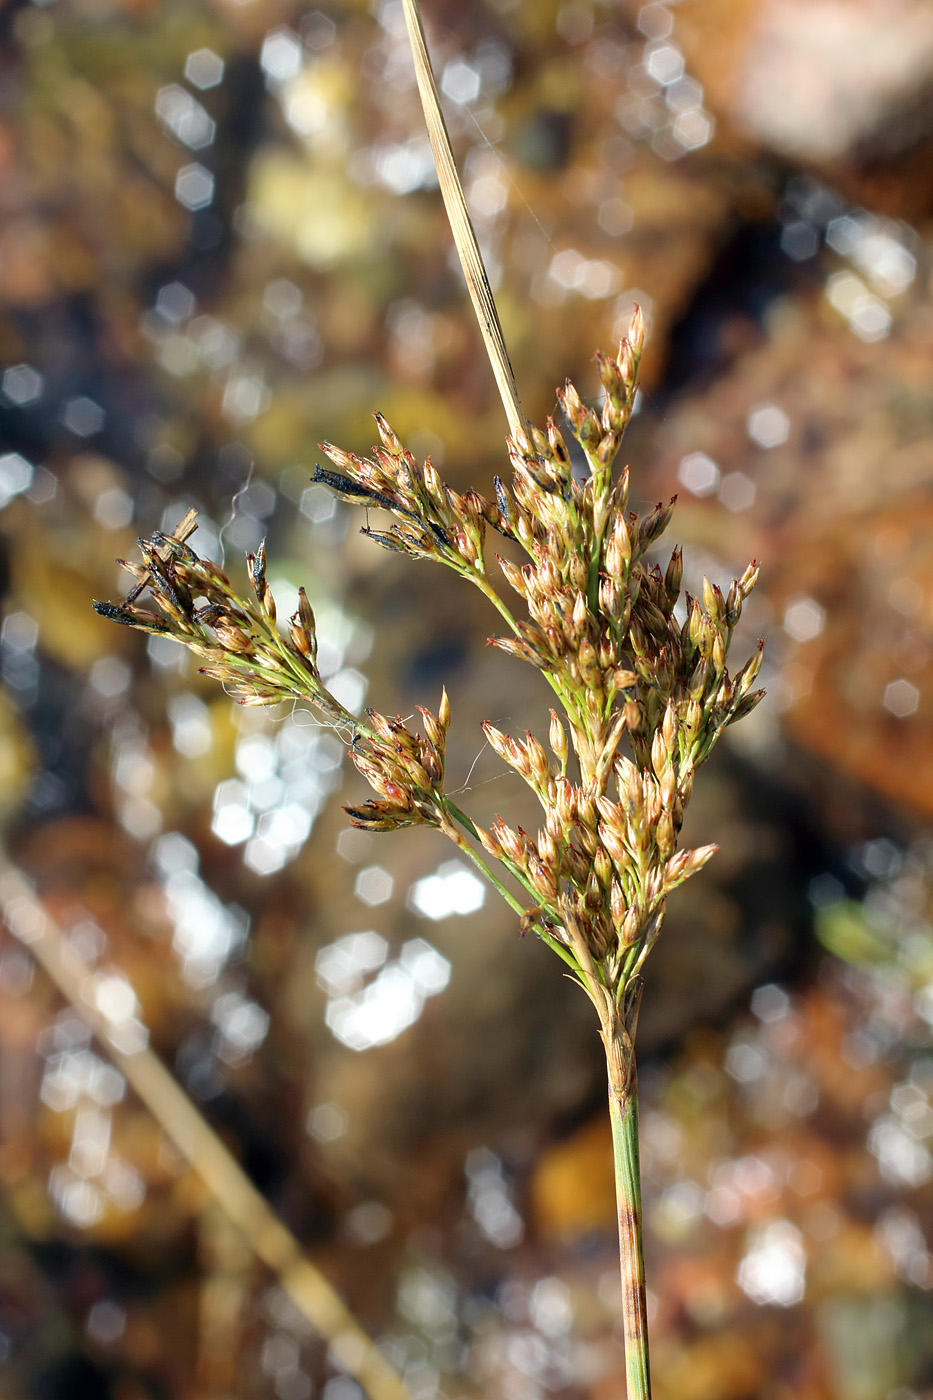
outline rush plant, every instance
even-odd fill
[[[380,414],[375,415],[380,442],[368,458],[322,443],[329,465],[314,476],[346,502],[389,513],[390,523],[361,532],[388,550],[447,566],[483,595],[499,614],[503,630],[490,643],[538,671],[552,699],[546,746],[530,731],[518,738],[484,724],[491,748],[527,783],[540,809],[535,830],[474,820],[445,791],[445,746],[452,713],[445,689],[435,712],[420,706],[421,728],[372,710],[358,718],[328,692],[317,669],[315,620],[303,589],[298,609],[281,631],[265,570],[265,548],[247,558],[252,595],[240,594],[217,564],[199,557],[187,542],[194,520],[140,542],[142,563],[127,564],[136,584],[121,603],[94,603],[98,612],[116,622],[173,638],[194,651],[240,705],[271,705],[283,700],[306,699],[348,736],[350,757],[375,796],[346,809],[352,824],[376,832],[408,826],[435,826],[464,853],[515,912],[522,932],[538,937],[561,958],[594,1007],[606,1060],[617,1194],[628,1400],[648,1400],[650,1390],[638,1146],[635,1040],[644,961],[660,933],[668,895],[704,865],[717,848],[679,849],[679,836],[695,777],[726,727],[752,712],[764,692],[753,688],[762,660],[763,642],[734,674],[729,668],[729,645],[759,571],[753,562],[726,592],[704,579],[701,597],[681,596],[682,552],[675,546],[664,569],[655,559],[675,503],[660,504],[641,518],[629,509],[629,469],[613,470],[633,408],[644,339],[644,319],[637,308],[616,356],[595,355],[604,401],[597,413],[569,383],[557,394],[568,430],[580,450],[572,456],[560,426],[550,418],[542,431],[526,424],[453,164],[414,2],[405,0],[418,77],[450,219],[511,426],[508,481],[495,477],[493,496],[445,485],[430,460],[419,463]],[[524,563],[488,557],[489,532],[511,541]],[[159,612],[139,605],[146,588]]]
[[[758,572],[754,563],[724,592],[704,579],[702,600],[686,593],[680,621],[682,554],[675,547],[664,570],[651,559],[671,517],[674,501],[641,517],[628,510],[628,469],[613,477],[613,466],[634,402],[644,325],[638,309],[617,357],[595,357],[606,399],[599,414],[568,384],[557,397],[587,467],[578,475],[561,431],[553,420],[507,441],[512,473],[508,482],[495,478],[495,499],[446,486],[430,461],[418,462],[377,413],[379,444],[368,458],[322,443],[334,470],[318,467],[314,477],[349,502],[389,512],[395,523],[361,533],[390,550],[447,566],[490,600],[505,627],[490,643],[538,670],[552,694],[547,748],[528,729],[520,739],[483,725],[491,747],[528,785],[541,809],[535,833],[496,820],[484,828],[445,793],[445,745],[452,712],[444,690],[436,713],[420,706],[421,731],[373,710],[357,718],[328,692],[317,669],[315,619],[304,591],[285,631],[279,630],[262,548],[247,557],[252,596],[241,596],[218,565],[199,557],[187,542],[192,522],[140,542],[142,563],[125,563],[137,583],[122,603],[94,603],[105,618],[179,641],[203,659],[202,673],[221,681],[240,705],[265,705],[304,698],[350,737],[350,757],[376,796],[346,810],[353,825],[377,832],[415,825],[437,827],[472,861],[518,915],[522,932],[536,935],[565,962],[596,1010],[607,1066],[617,1186],[628,1383],[631,1400],[650,1395],[642,1247],[634,1042],[644,963],[663,923],[667,896],[705,864],[717,848],[678,849],[678,839],[696,773],[727,726],[751,712],[764,692],[752,688],[761,663],[763,643],[733,676],[727,666],[732,636]],[[489,530],[516,543],[528,560],[521,567],[500,557],[495,578],[487,554]],[[159,606],[156,614],[138,601],[144,587]]]

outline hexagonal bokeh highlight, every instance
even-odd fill
[[[719,467],[707,454],[698,451],[686,455],[681,461],[678,470],[678,480],[694,495],[702,497],[712,494],[720,485],[721,475]]]
[[[801,596],[791,600],[785,611],[783,622],[784,631],[796,641],[803,642],[811,640],[820,634],[825,626],[826,616],[825,609],[810,596]]]
[[[184,72],[186,80],[200,90],[207,90],[219,85],[223,78],[225,69],[224,60],[210,48],[202,47],[190,53],[186,60]]]
[[[920,692],[916,686],[904,678],[898,678],[887,685],[884,692],[883,703],[885,708],[897,718],[906,718],[916,712],[919,704]]]
[[[180,168],[176,176],[174,193],[177,201],[192,212],[208,207],[212,202],[214,194],[214,176],[200,163],[194,162]]]

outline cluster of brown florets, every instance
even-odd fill
[[[633,408],[643,337],[642,317],[637,312],[617,357],[596,356],[605,399],[599,414],[568,384],[559,397],[585,466],[580,472],[555,421],[509,444],[512,478],[507,487],[496,477],[496,503],[472,492],[462,497],[443,484],[429,461],[420,467],[381,417],[376,419],[383,445],[367,460],[325,445],[324,450],[345,475],[318,470],[318,476],[348,500],[384,507],[402,522],[386,534],[364,531],[393,549],[450,563],[492,598],[512,632],[489,641],[540,669],[558,698],[570,732],[553,709],[549,753],[530,732],[521,741],[484,725],[489,744],[532,788],[542,808],[542,825],[534,836],[497,818],[490,828],[470,827],[488,854],[510,871],[531,897],[522,925],[564,945],[580,936],[611,978],[629,978],[639,968],[661,924],[666,895],[705,863],[715,848],[678,852],[677,843],[695,774],[725,727],[750,712],[762,694],[750,689],[761,663],[762,645],[733,679],[726,667],[730,641],[758,572],[754,564],[724,593],[704,580],[702,600],[681,593],[682,552],[675,547],[664,570],[649,557],[671,518],[674,502],[658,505],[642,518],[628,510],[628,470],[613,483],[611,468]],[[529,558],[524,566],[499,558],[503,576],[525,605],[527,616],[514,618],[488,579],[483,549],[486,524],[518,543]],[[377,774],[419,812],[429,809],[412,737],[402,755],[396,734]],[[373,759],[368,756],[360,770],[373,781]],[[573,748],[577,773],[567,776]]]
[[[391,512],[396,524],[362,532],[389,549],[447,564],[485,593],[507,623],[510,635],[490,637],[491,643],[537,667],[560,703],[551,713],[549,751],[529,732],[519,741],[485,724],[489,745],[532,787],[543,813],[536,836],[497,819],[488,830],[478,827],[443,794],[444,758],[450,711],[445,691],[437,716],[422,708],[424,735],[373,711],[355,719],[324,689],[317,670],[314,620],[304,592],[285,636],[278,631],[263,549],[247,557],[254,599],[241,600],[218,565],[199,559],[185,542],[191,526],[141,542],[144,563],[126,565],[138,582],[124,603],[94,605],[113,620],[174,637],[207,660],[203,672],[225,682],[241,704],[268,704],[298,695],[309,699],[335,723],[352,727],[351,757],[377,798],[346,810],[354,824],[379,831],[415,824],[437,825],[478,861],[522,916],[522,929],[534,929],[590,980],[595,963],[606,986],[621,990],[636,974],[661,925],[666,895],[705,863],[715,848],[678,851],[678,841],[695,774],[726,726],[751,712],[763,693],[751,689],[762,661],[762,644],[734,677],[727,670],[730,642],[758,572],[754,563],[724,592],[704,580],[701,600],[687,593],[681,605],[682,555],[675,547],[664,570],[648,557],[670,521],[674,500],[641,517],[628,510],[628,470],[612,481],[612,465],[633,409],[644,330],[638,311],[616,357],[596,355],[605,398],[599,414],[568,384],[558,397],[582,459],[576,462],[554,420],[509,442],[512,481],[495,480],[495,500],[447,487],[429,460],[419,464],[380,415],[375,416],[381,442],[369,459],[323,444],[336,471],[318,467],[315,478],[349,502]],[[485,552],[487,526],[519,545],[527,563],[498,559],[504,578],[525,605],[526,616],[515,617],[488,574]],[[517,900],[464,840],[465,832],[510,874],[525,893]],[[158,616],[137,606],[136,599],[146,586],[161,608]]]
[[[299,590],[299,605],[284,636],[277,626],[275,601],[266,577],[265,546],[246,556],[253,598],[240,598],[221,566],[196,554],[187,541],[197,524],[192,510],[172,534],[157,533],[138,542],[144,562],[118,561],[136,580],[134,588],[120,603],[94,601],[94,610],[110,620],[177,641],[205,660],[200,673],[222,682],[235,702],[246,706],[273,705],[287,699],[308,698],[335,723],[354,725],[356,721],[325,689],[317,669],[317,642],[314,616],[304,588]],[[137,602],[145,590],[158,607],[157,613]]]
[[[450,721],[450,705],[444,689],[437,716],[419,706],[426,734],[412,733],[399,716],[391,719],[373,710],[367,710],[369,733],[356,735],[350,750],[352,762],[379,796],[378,800],[345,809],[353,824],[376,832],[414,825],[440,825],[442,818],[441,795],[443,791],[446,737]]]

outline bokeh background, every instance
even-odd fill
[[[53,0],[4,6],[0,88],[0,531],[3,549],[0,726],[4,844],[74,951],[106,979],[112,1009],[156,1050],[301,1243],[404,1374],[414,1400],[601,1400],[623,1394],[610,1146],[598,1041],[586,1002],[432,833],[350,831],[340,804],[364,796],[341,742],[308,714],[239,710],[176,649],[105,623],[89,605],[128,586],[113,558],[198,507],[197,546],[245,582],[242,552],[266,538],[280,615],[304,582],[317,611],[325,671],[347,704],[406,714],[451,692],[450,781],[478,820],[522,810],[516,781],[483,745],[479,720],[544,732],[546,696],[519,664],[483,647],[493,619],[446,579],[360,540],[362,517],[309,484],[321,439],[367,451],[376,408],[460,490],[502,471],[504,421],[467,304],[437,191],[397,0],[307,6],[284,0]],[[676,898],[650,968],[640,1027],[644,1188],[657,1400],[930,1400],[931,1287],[933,672],[933,12],[926,0],[430,1],[425,18],[455,146],[529,418],[542,422],[567,375],[595,402],[594,348],[614,346],[637,299],[650,325],[643,389],[626,447],[640,504],[680,494],[671,536],[684,542],[689,585],[763,562],[744,640],[767,637],[766,702],[727,738],[697,784],[687,839],[720,842],[719,857]],[[0,932],[0,1394],[16,1400],[361,1396],[325,1339],[312,1331],[28,952],[30,918]]]

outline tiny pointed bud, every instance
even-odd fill
[[[353,454],[329,442],[325,441],[319,444],[321,450],[328,458],[335,465],[345,470],[355,467],[358,460]],[[318,480],[317,472],[322,471],[318,466],[314,480]]]
[[[550,767],[545,750],[539,742],[530,732],[526,730],[526,741],[523,747],[530,770],[532,776],[540,783],[544,782],[550,775]]]
[[[304,587],[299,587],[299,607],[298,612],[302,625],[306,627],[310,633],[314,633],[316,628],[314,614],[309,601]]]
[[[593,871],[599,883],[604,889],[609,886],[612,875],[612,862],[606,850],[601,845],[597,850],[594,860]]]
[[[634,733],[638,731],[641,726],[642,716],[641,708],[636,701],[633,699],[626,702],[624,709],[625,726],[627,731]]]
[[[642,520],[639,529],[639,541],[643,549],[647,548],[657,540],[665,531],[672,516],[677,497],[675,495],[667,506],[660,504]]]
[[[639,921],[636,909],[630,907],[624,915],[619,930],[619,942],[623,948],[634,945],[637,941],[639,934]]]
[[[425,772],[433,785],[438,785],[443,782],[444,772],[443,758],[437,747],[430,740],[425,740],[421,746],[421,762]]]
[[[290,619],[290,639],[296,651],[302,656],[311,657],[311,640],[306,630],[301,626],[299,617],[297,613]]]
[[[743,598],[738,578],[734,579],[730,588],[725,602],[724,619],[729,628],[734,628],[740,619],[742,611]]]
[[[573,588],[578,592],[585,592],[587,581],[587,564],[581,556],[575,553],[570,560],[568,571],[568,579]],[[560,585],[556,568],[553,569],[555,591]]]
[[[670,754],[661,731],[657,729],[653,736],[651,748],[651,757],[652,767],[655,773],[659,778],[663,775],[670,763]]]
[[[498,563],[506,580],[516,593],[523,598],[528,597],[527,581],[522,569],[500,556],[497,556]]]
[[[611,465],[618,449],[619,443],[616,434],[610,430],[612,426],[604,421],[603,426],[607,431],[598,444],[596,451],[596,456],[601,466],[607,467]],[[610,408],[608,401],[603,412],[603,419],[607,418],[607,412]]]
[[[548,444],[553,456],[563,464],[567,464],[569,460],[569,455],[563,438],[553,419],[549,417],[547,421],[547,428]]]
[[[643,312],[639,304],[635,303],[627,337],[635,354],[639,357],[643,352],[645,337],[645,324]]]
[[[655,831],[655,842],[660,859],[665,860],[673,853],[675,842],[675,835],[672,816],[670,810],[664,810],[660,815]]]
[[[621,602],[621,594],[619,585],[616,579],[607,576],[600,579],[599,590],[599,602],[600,610],[606,618],[615,619],[618,615]]]
[[[446,507],[447,501],[444,485],[440,476],[430,459],[424,462],[423,475],[425,486],[429,496],[434,504],[442,508]]]
[[[483,722],[482,727],[490,745],[498,755],[508,762],[513,741],[509,737],[487,722]]]
[[[437,718],[425,707],[417,706],[422,719],[427,740],[436,747],[443,747],[444,734]]]
[[[735,707],[730,718],[733,723],[745,717],[753,711],[764,697],[766,693],[763,689],[750,692],[744,696]]]
[[[747,598],[753,589],[757,581],[759,573],[759,568],[756,561],[753,560],[748,566],[739,582],[744,598]]]
[[[268,583],[264,582],[260,599],[263,610],[271,622],[275,623],[277,614],[275,602],[271,588]]]
[[[575,387],[568,379],[563,389],[558,391],[558,397],[565,415],[572,426],[576,427],[586,414],[586,410]]]
[[[501,859],[503,854],[503,848],[491,831],[488,831],[481,827],[477,826],[476,833],[485,850],[495,859]]]
[[[662,725],[662,732],[665,745],[669,753],[674,753],[678,727],[676,706],[673,701],[669,701],[666,707]]]
[[[552,751],[563,769],[566,765],[568,756],[567,736],[566,732],[555,710],[550,710],[551,720],[549,730],[549,741]]]
[[[381,441],[386,450],[394,454],[401,454],[404,450],[401,442],[381,413],[375,411],[373,415]]]
[[[614,926],[618,929],[624,920],[626,912],[626,903],[623,889],[619,879],[612,879],[610,891],[610,912]]]
[[[739,696],[743,697],[747,692],[760,671],[763,660],[764,648],[764,639],[759,639],[758,645],[755,651],[735,678],[734,687]]]
[[[442,695],[439,707],[438,716],[438,721],[445,734],[449,727],[451,718],[451,713],[449,699],[445,688],[442,688]]]
[[[625,387],[626,397],[630,400],[634,400],[634,392],[637,375],[637,357],[630,342],[627,338],[621,343],[619,357],[619,367],[620,377]]]
[[[538,427],[531,426],[531,434],[532,446],[537,457],[546,460],[549,455],[549,445],[545,435]]]
[[[678,599],[682,580],[683,568],[682,548],[678,545],[672,553],[664,578],[664,587],[669,609],[673,608]]]
[[[724,637],[718,629],[713,633],[711,657],[714,669],[717,675],[722,675],[726,667],[726,649]]]

